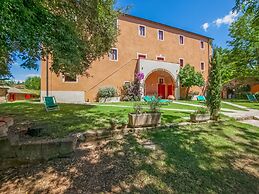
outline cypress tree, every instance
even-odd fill
[[[219,116],[220,106],[221,108],[221,65],[220,56],[218,50],[216,49],[218,48],[214,49],[213,56],[211,62],[211,66],[209,76],[208,86],[207,95],[207,104],[208,108],[210,111],[211,119],[214,120],[218,120]]]

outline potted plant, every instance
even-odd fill
[[[149,107],[149,110],[145,112],[143,111],[143,107],[141,103],[134,104],[134,111],[133,113],[129,113],[128,118],[129,116],[129,126],[134,127],[157,126],[161,121],[161,114],[159,110],[160,110],[160,105],[159,100],[158,98],[154,98],[148,103]]]
[[[97,95],[98,99],[99,102],[103,103],[107,103],[118,102],[120,101],[120,97],[119,97],[115,88],[113,87],[103,87],[105,88],[100,88]]]
[[[210,115],[208,109],[204,108],[201,108],[199,109],[190,115],[190,118],[191,122],[204,122],[210,120]]]

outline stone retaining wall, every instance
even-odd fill
[[[75,149],[77,141],[77,138],[72,136],[71,137],[56,139],[49,139],[51,140],[46,139],[28,138],[24,139],[20,137],[20,132],[24,133],[24,127],[13,126],[13,119],[6,119],[5,118],[6,122],[0,122],[0,124],[3,123],[2,128],[2,137],[0,137],[0,169],[3,169],[11,167],[15,167],[21,164],[36,163],[34,162],[44,161],[55,158],[66,157],[73,153]],[[4,120],[0,117],[0,121]],[[6,128],[8,132],[6,133]]]

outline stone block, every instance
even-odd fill
[[[0,121],[0,137],[7,137],[8,130],[8,126],[7,126],[6,122],[4,122]]]
[[[14,148],[11,145],[8,139],[9,138],[3,137],[1,138],[0,139],[0,159],[7,158],[11,158],[16,157]]]
[[[41,145],[41,152],[42,156],[41,154],[42,159],[47,160],[54,158],[55,158],[59,157],[59,153],[60,143],[61,142],[55,140],[44,142]]]
[[[15,150],[17,157],[18,160],[23,161],[32,161],[41,160],[42,158],[41,147],[41,143],[37,142],[34,142],[30,143],[24,143],[13,147],[17,148]]]
[[[11,126],[14,124],[14,119],[11,117],[0,117],[0,122],[5,122],[9,128]]]
[[[60,157],[64,157],[74,152],[74,151],[76,147],[77,140],[74,138],[65,138],[61,140],[60,141],[60,145],[58,150],[59,154]]]

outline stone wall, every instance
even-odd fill
[[[25,132],[24,128],[13,126],[11,127],[9,126],[8,129],[7,135],[3,135],[0,138],[0,169],[4,169],[6,168],[18,166],[18,165],[31,163],[53,159],[53,158],[66,157],[73,153],[75,149],[77,140],[75,137],[71,137],[56,139],[41,139],[29,138],[23,139],[20,134]],[[12,120],[9,119],[9,123],[10,126]],[[6,122],[4,127],[7,127],[8,125]],[[1,117],[0,120],[1,122]]]

